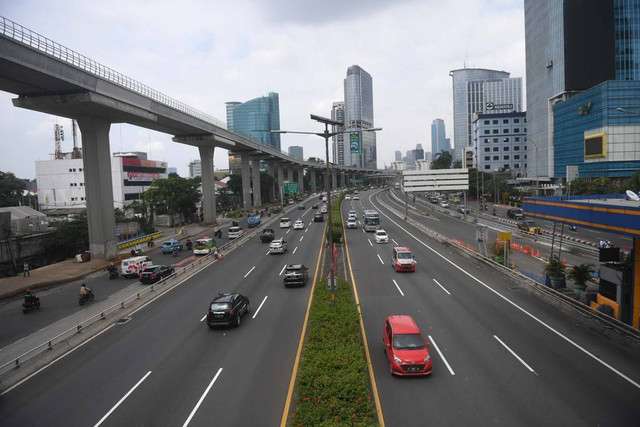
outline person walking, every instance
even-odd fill
[[[23,277],[25,277],[30,276],[29,265],[30,264],[26,261],[25,260],[23,267]]]

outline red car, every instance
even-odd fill
[[[426,342],[420,330],[412,317],[407,315],[391,315],[385,321],[383,331],[383,340],[385,353],[389,361],[391,374],[401,376],[430,375],[432,372],[432,361],[429,354],[428,348],[430,343]]]

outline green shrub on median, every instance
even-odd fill
[[[375,414],[369,391],[369,379],[359,320],[359,314],[351,292],[350,284],[339,278],[335,306],[331,308],[331,294],[326,288],[326,280],[320,281],[316,286],[307,329],[305,342],[300,363],[300,369],[297,377],[295,410],[291,417],[294,426],[342,425],[372,426],[376,425]]]

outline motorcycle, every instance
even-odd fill
[[[109,270],[109,278],[110,280],[117,279],[118,277],[118,273],[117,269],[111,269],[113,270]]]
[[[26,314],[33,310],[41,308],[40,307],[40,298],[35,295],[33,295],[30,301],[24,301],[22,304],[22,310],[24,314]]]
[[[574,225],[569,225],[569,230],[572,231],[577,231],[577,227]]]
[[[89,289],[88,293],[83,295],[84,294],[79,293],[78,296],[78,301],[80,306],[83,306],[86,302],[90,301],[89,302],[94,300],[94,295],[91,289],[90,291]]]
[[[189,250],[189,252],[192,248],[192,244],[191,240],[187,240],[186,243],[187,250]]]

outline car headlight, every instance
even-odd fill
[[[394,361],[399,364],[402,363],[402,360],[396,356],[394,354]]]
[[[425,363],[430,361],[430,355],[427,355],[424,360]]]

